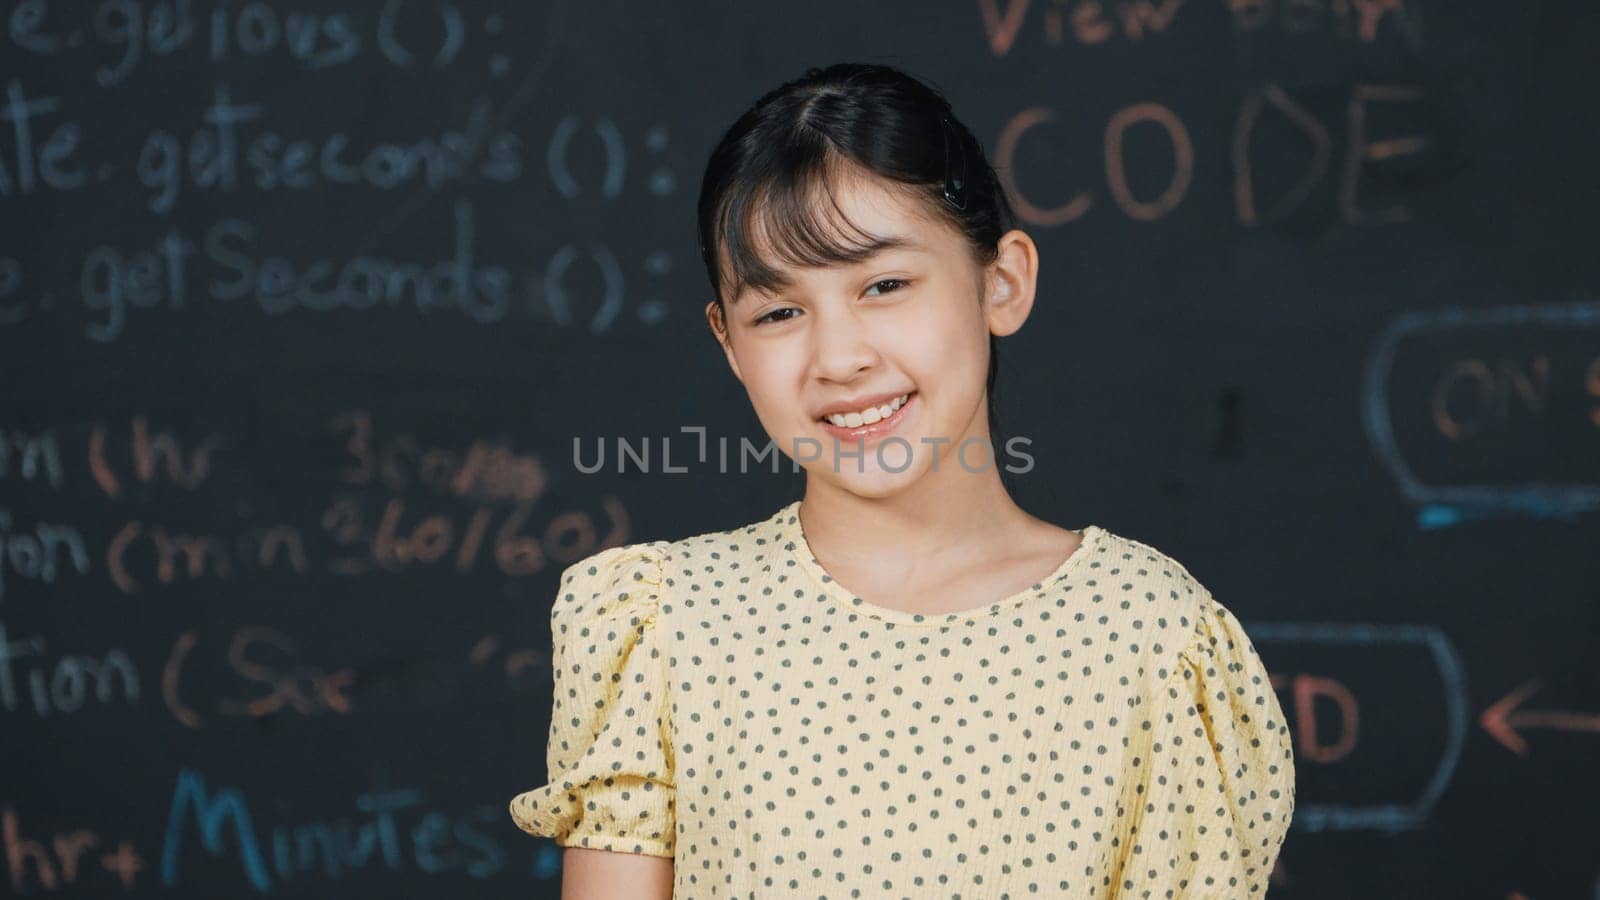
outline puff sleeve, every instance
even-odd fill
[[[1125,798],[1125,823],[1112,880],[1112,898],[1240,898],[1265,896],[1268,878],[1290,825],[1294,803],[1295,776],[1291,732],[1264,666],[1236,618],[1207,593],[1201,597],[1193,633],[1162,684],[1145,719],[1144,764],[1130,780],[1134,788]]]
[[[525,833],[553,838],[559,845],[672,857],[675,843],[675,802],[671,724],[668,703],[668,657],[659,620],[666,541],[658,541],[608,548],[571,565],[563,572],[559,593],[551,608],[553,700],[547,752],[548,783],[515,796],[509,805],[512,818]]]

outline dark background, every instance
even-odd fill
[[[1270,891],[1274,898],[1445,896],[1494,900],[1600,897],[1599,671],[1600,483],[1599,26],[1580,4],[1391,0],[1139,0],[841,4],[445,3],[6,2],[0,3],[0,371],[1,893],[35,896],[555,896],[560,852],[511,824],[508,798],[545,780],[550,602],[561,567],[604,546],[729,528],[767,515],[801,490],[793,473],[724,474],[695,460],[694,425],[731,446],[765,437],[705,327],[693,208],[704,158],[723,128],[759,94],[813,65],[848,59],[896,63],[942,87],[1003,170],[1042,252],[1039,301],[1025,330],[1002,342],[1005,430],[1031,438],[1035,469],[1014,479],[1025,507],[1071,528],[1094,522],[1171,553],[1241,617],[1276,679],[1297,734],[1297,814]],[[572,462],[572,435],[650,440],[653,470],[580,474]],[[660,471],[662,438],[685,473]]]

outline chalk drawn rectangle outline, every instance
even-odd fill
[[[1296,805],[1292,823],[1294,828],[1312,831],[1337,830],[1380,830],[1390,832],[1425,828],[1433,808],[1453,777],[1463,749],[1468,727],[1468,695],[1464,666],[1450,639],[1437,626],[1306,622],[1242,622],[1242,626],[1253,642],[1277,641],[1343,646],[1416,645],[1428,651],[1438,669],[1443,687],[1446,727],[1445,746],[1434,772],[1418,799],[1412,803],[1358,806],[1337,804]]]
[[[1404,461],[1392,428],[1385,386],[1392,369],[1399,341],[1409,336],[1469,327],[1529,325],[1600,328],[1600,302],[1580,301],[1564,304],[1466,309],[1461,308],[1406,312],[1390,322],[1376,342],[1362,376],[1363,423],[1381,462],[1388,468],[1405,496],[1417,504],[1443,508],[1424,511],[1419,520],[1424,527],[1458,520],[1449,507],[1516,509],[1543,516],[1570,516],[1600,508],[1600,485],[1573,483],[1527,482],[1503,485],[1432,486],[1423,482]]]

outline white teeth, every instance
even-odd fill
[[[864,424],[873,424],[891,415],[908,401],[909,393],[897,398],[885,405],[847,414],[832,414],[826,417],[829,422],[839,427],[858,427]]]

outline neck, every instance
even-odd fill
[[[984,472],[969,471],[956,460],[952,448],[949,459],[940,458],[938,472],[929,471],[913,486],[886,496],[863,496],[835,483],[809,476],[799,512],[809,544],[820,559],[883,566],[912,578],[918,574],[949,566],[951,561],[989,553],[1002,535],[1014,534],[1018,526],[1031,517],[1014,502],[1001,483],[997,467],[991,464]],[[968,455],[974,460],[979,456],[975,447]],[[943,560],[937,568],[929,562]]]

